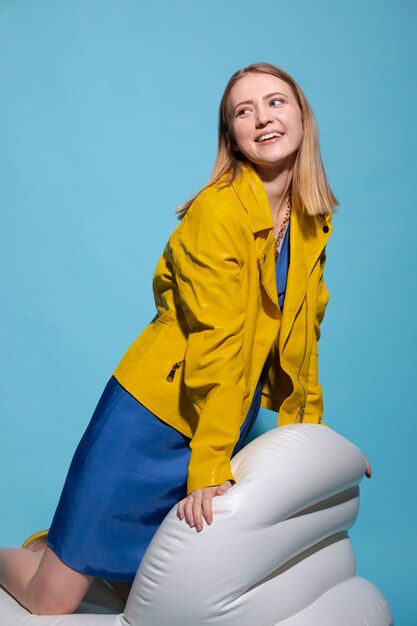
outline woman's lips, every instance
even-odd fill
[[[259,135],[255,140],[255,142],[259,143],[272,142],[278,139],[283,136],[284,133],[277,131],[270,131],[270,132]]]

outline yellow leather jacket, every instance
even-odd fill
[[[319,423],[322,416],[322,397],[317,368],[317,342],[328,296],[323,279],[325,248],[331,229],[330,218],[305,216],[292,212],[290,232],[290,262],[283,314],[278,306],[272,216],[263,183],[254,171],[245,167],[241,176],[230,186],[213,185],[201,192],[171,236],[156,269],[153,284],[157,315],[128,350],[114,374],[122,386],[158,417],[191,439],[191,455],[188,472],[188,491],[234,479],[230,467],[230,458],[259,379],[263,371],[262,406],[279,412],[279,425],[302,421]]]

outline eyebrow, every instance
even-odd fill
[[[288,95],[282,92],[273,92],[264,96],[263,95],[263,100],[267,100],[273,96],[280,95],[286,97],[288,97]],[[253,104],[254,100],[246,100],[238,103],[234,106],[233,111],[235,111],[238,107],[243,105],[246,104]]]

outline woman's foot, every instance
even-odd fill
[[[47,545],[47,541],[48,529],[43,531],[37,532],[33,534],[23,543],[22,548],[27,549],[33,552],[44,552]]]
[[[44,552],[47,545],[47,538],[46,536],[42,536],[34,539],[28,543],[29,544],[24,547],[27,549],[33,552],[38,553],[42,553]]]

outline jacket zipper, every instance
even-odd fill
[[[303,389],[304,395],[304,401],[301,405],[298,413],[301,418],[301,422],[303,422],[305,409],[306,408],[307,394],[306,388],[301,380],[301,374],[304,364],[306,355],[308,330],[308,307],[307,296],[305,297],[306,309],[306,327],[305,331],[306,333],[305,337],[306,337],[304,345],[304,351],[300,369],[299,368],[298,379]]]
[[[168,382],[172,383],[174,379],[176,372],[184,363],[184,360],[183,360],[173,364],[169,373],[166,379]]]

